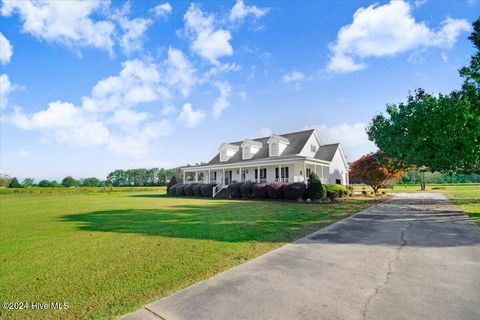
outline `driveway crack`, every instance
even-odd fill
[[[412,222],[409,222],[406,228],[400,232],[400,239],[401,243],[395,253],[395,257],[392,259],[390,259],[388,263],[384,281],[379,285],[375,289],[373,293],[369,296],[365,304],[362,312],[363,316],[362,320],[365,320],[367,316],[368,308],[369,305],[372,300],[383,288],[389,284],[391,277],[393,266],[400,258],[400,254],[402,250],[408,243],[405,238],[406,233],[412,226]]]

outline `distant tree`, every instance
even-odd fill
[[[390,159],[383,155],[378,153],[371,153],[363,156],[352,164],[350,167],[350,179],[360,181],[372,187],[375,194],[377,193],[379,188],[383,186],[388,181],[403,176],[404,171],[393,163]]]
[[[0,187],[6,188],[7,187],[8,187],[12,178],[9,176],[5,174],[0,174]]]
[[[92,178],[87,178],[83,179],[81,185],[84,187],[97,187],[101,186],[102,182],[97,178],[95,177],[90,177]]]
[[[50,182],[50,187],[54,188],[61,187],[61,185],[56,181],[54,180]]]
[[[13,177],[10,182],[8,187],[11,188],[21,188],[23,187],[22,184],[21,185],[16,177]]]
[[[308,196],[311,200],[315,200],[320,199],[323,197],[323,190],[321,182],[318,176],[318,175],[313,172],[311,172],[309,176],[307,192]]]
[[[41,188],[50,187],[51,185],[51,183],[47,180],[42,180],[38,183],[38,187],[43,187]]]
[[[34,184],[34,179],[32,178],[25,178],[22,182],[23,187],[32,187]]]
[[[79,182],[77,180],[70,176],[68,176],[64,178],[61,183],[63,187],[71,187],[78,186],[79,184]]]

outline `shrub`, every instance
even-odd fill
[[[367,191],[365,190],[360,191],[362,192],[362,194],[366,196],[367,195]]]
[[[167,195],[174,196],[176,195],[176,188],[181,184],[176,184],[172,186],[171,186],[167,193],[169,194]]]
[[[272,182],[267,186],[267,190],[268,196],[270,199],[283,199],[284,197],[283,186],[284,188],[285,183],[281,182]]]
[[[349,195],[349,191],[348,190],[345,186],[337,184],[327,184],[326,187],[327,187],[327,191],[331,191],[336,193],[336,197],[340,197],[338,198],[344,197]]]
[[[174,174],[168,183],[167,186],[167,193],[170,194],[170,192],[169,191],[171,187],[178,184],[175,176]]]
[[[177,184],[176,191],[176,196],[185,196],[185,189],[184,191],[185,185],[183,184],[179,184],[178,186]]]
[[[229,197],[232,198],[237,199],[241,197],[241,187],[242,183],[230,183],[232,184],[228,185],[228,189]]]
[[[189,184],[185,185],[184,190],[186,196],[193,196],[193,187],[197,184],[191,183],[193,184]]]
[[[316,174],[312,172],[309,176],[308,187],[308,198],[315,200],[321,199],[323,195],[323,190],[322,185],[320,180]]]
[[[213,189],[216,185],[217,184],[212,184],[208,183],[210,184],[203,184],[201,187],[201,196],[206,197],[212,197],[213,193]]]
[[[250,182],[244,182],[240,187],[240,189],[241,197],[245,199],[249,199],[253,198],[253,190],[252,188],[254,183]]]
[[[322,199],[327,199],[327,188],[325,184],[322,184]]]
[[[11,188],[22,188],[23,186],[21,185],[16,177],[15,177],[11,179],[9,184],[8,187]]]
[[[254,198],[261,199],[267,199],[268,197],[267,184],[263,183],[257,183],[252,186],[252,190]]]
[[[337,192],[333,191],[327,191],[327,198],[328,198],[332,201],[334,201],[335,200],[337,196]]]
[[[290,200],[294,200],[303,199],[306,189],[306,185],[302,182],[293,182],[295,183],[291,183],[284,185],[284,193],[285,199]]]
[[[201,188],[202,184],[198,184],[194,185],[192,189],[194,197],[195,196],[199,196],[197,197],[201,196]]]

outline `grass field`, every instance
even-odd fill
[[[334,204],[311,204],[178,198],[168,198],[153,192],[135,193],[38,194],[5,194],[0,196],[1,223],[0,238],[1,263],[0,286],[1,301],[52,302],[68,302],[69,309],[61,311],[44,310],[0,311],[0,318],[5,319],[107,319],[135,310],[141,306],[280,246],[322,226],[328,224],[373,204],[373,199],[350,199]]]

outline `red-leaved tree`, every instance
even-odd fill
[[[379,188],[383,186],[389,180],[401,177],[405,171],[401,168],[395,166],[393,161],[378,153],[369,153],[352,163],[350,167],[350,181],[358,181],[371,186],[375,194],[377,194]]]

